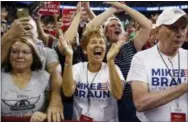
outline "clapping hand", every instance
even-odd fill
[[[82,5],[81,7],[82,2],[78,2],[78,3],[76,7],[76,12],[79,13],[77,12],[82,13]]]
[[[73,50],[71,45],[69,41],[65,39],[60,29],[59,30],[58,34],[59,32],[59,47],[61,48],[63,49],[61,49],[65,56],[70,57],[72,57],[73,53]]]
[[[128,35],[124,33],[122,34],[120,34],[118,38],[118,41],[117,42],[112,44],[110,49],[107,55],[107,61],[114,60],[115,56],[119,53],[120,48],[125,44],[128,39]]]
[[[10,31],[11,35],[13,39],[24,36],[31,36],[31,32],[30,31],[32,27],[31,23],[30,25],[29,22],[30,18],[28,17],[24,17],[26,18],[21,18],[14,21],[11,26]]]

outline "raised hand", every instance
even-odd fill
[[[14,21],[11,26],[10,31],[12,34],[10,35],[14,38],[12,39],[24,36],[28,36],[32,33],[29,32],[32,27],[33,26],[29,24],[29,19],[31,18],[28,17],[24,17],[26,18],[21,18]]]
[[[103,3],[108,4],[117,8],[119,7],[119,5],[125,4],[121,2],[108,1],[107,1]]]
[[[78,3],[76,7],[76,12],[79,13],[77,12],[82,13],[82,5],[81,7],[82,2],[78,2]]]
[[[67,40],[63,37],[62,31],[60,29],[58,33],[59,33],[59,48],[62,48],[63,51],[62,51],[66,57],[67,56],[67,57],[72,57],[73,53],[72,47],[69,41]],[[61,50],[61,49],[60,50]]]
[[[85,1],[81,3],[81,5],[84,9],[85,10],[90,9],[90,5],[89,2]]]
[[[43,122],[47,117],[48,116],[44,113],[40,112],[36,112],[31,116],[30,121],[31,122]]]
[[[124,45],[128,40],[128,34],[124,32],[125,33],[123,33],[118,36],[118,39],[117,43],[121,45]]]
[[[57,20],[60,15],[56,13],[54,13],[53,16],[54,20]]]
[[[82,2],[81,5],[83,8],[82,13],[81,20],[88,21],[89,21],[89,18],[87,14],[87,10],[88,12],[90,8],[89,2],[85,1],[86,2]]]
[[[115,13],[119,13],[123,11],[124,10],[118,9],[121,7],[118,7],[124,3],[116,2],[104,2],[104,4],[108,4],[112,6],[114,8],[115,12]]]
[[[118,38],[118,41],[117,42],[112,44],[110,49],[107,55],[107,61],[114,60],[116,55],[118,54],[121,47],[125,44],[128,39],[128,35],[124,33],[125,34],[120,34]]]
[[[41,14],[39,12],[35,12],[37,13],[34,13],[32,17],[33,17],[34,20],[41,20]]]

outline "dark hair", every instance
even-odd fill
[[[32,50],[33,62],[31,66],[31,70],[34,71],[43,69],[42,68],[42,62],[40,58],[39,54],[36,48],[34,43],[33,43],[31,39],[24,37],[22,37],[15,40],[15,41],[12,45],[16,42],[17,42],[19,41],[24,43],[28,45]],[[9,51],[6,57],[4,62],[2,63],[2,67],[5,72],[9,72],[12,71],[12,67],[10,61],[10,52],[11,48],[10,46]]]

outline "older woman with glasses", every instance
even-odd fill
[[[44,113],[47,96],[46,91],[48,91],[49,87],[49,75],[46,71],[42,70],[42,63],[35,46],[32,40],[28,38],[22,38],[24,37],[16,39],[15,40],[9,50],[9,53],[7,54],[5,63],[2,64],[2,96],[1,101],[2,99],[1,106],[2,107],[1,114],[3,116],[31,116],[31,122],[40,122],[46,119],[46,114]]]

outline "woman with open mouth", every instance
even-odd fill
[[[74,95],[73,110],[73,120],[82,120],[105,121],[109,121],[118,122],[117,100],[121,98],[123,93],[123,85],[125,81],[119,67],[115,65],[114,60],[115,57],[118,53],[120,49],[124,42],[120,41],[112,46],[107,55],[107,63],[101,62],[105,56],[106,48],[106,40],[103,31],[99,28],[90,28],[83,33],[82,41],[83,43],[82,48],[87,56],[89,62],[81,62],[72,66],[72,62],[73,52],[69,41],[64,39],[62,34],[59,39],[61,44],[64,49],[64,53],[66,57],[63,78],[63,83],[62,85],[63,91],[66,96],[70,96]],[[126,40],[127,37],[124,36],[122,40]]]

